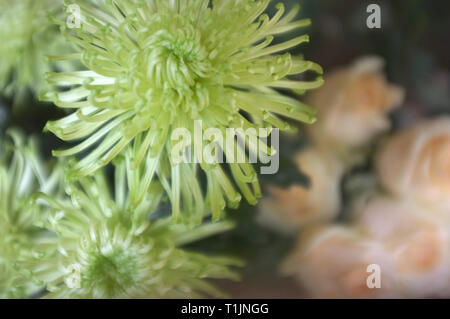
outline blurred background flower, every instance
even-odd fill
[[[413,202],[385,197],[377,197],[355,212],[354,220],[347,225],[335,224],[308,229],[299,237],[297,246],[283,264],[283,274],[294,276],[301,285],[306,288],[312,297],[327,298],[403,298],[448,297],[450,280],[450,242],[449,223],[441,214],[437,214]],[[366,282],[371,273],[368,269],[369,265],[376,265],[380,267],[380,288],[370,289]]]
[[[298,154],[295,158],[295,162],[299,170],[305,173],[309,177],[308,186],[297,184],[293,184],[286,188],[281,187],[274,185],[268,185],[268,189],[270,196],[261,200],[260,207],[260,215],[259,220],[265,225],[283,231],[289,231],[296,230],[306,224],[321,222],[333,219],[338,213],[341,206],[340,183],[344,172],[344,168],[342,164],[333,153],[323,148],[316,147],[312,147]]]
[[[62,54],[67,50],[67,46],[64,42],[63,38],[58,29],[50,20],[48,15],[61,16],[63,12],[63,5],[60,1],[48,0],[0,0],[0,37],[2,41],[0,48],[0,95],[12,99],[16,105],[26,106],[26,93],[31,92],[33,96],[37,96],[45,83],[44,73],[56,68],[56,65],[48,61],[46,55]]]
[[[370,151],[371,144],[376,136],[388,130],[391,126],[387,113],[403,101],[403,90],[397,86],[388,84],[382,71],[383,63],[382,59],[377,57],[365,57],[357,60],[351,66],[330,72],[325,78],[326,84],[309,95],[310,102],[317,107],[319,116],[321,120],[307,129],[312,146],[295,157],[299,168],[309,179],[309,184],[307,188],[302,185],[293,185],[286,189],[274,186],[268,187],[273,198],[264,200],[261,205],[262,216],[261,221],[268,220],[270,225],[278,225],[273,220],[284,220],[287,227],[298,227],[314,221],[328,221],[334,218],[339,213],[341,206],[340,187],[343,174],[365,159],[365,155]],[[273,215],[280,215],[273,218],[265,218]]]
[[[359,58],[349,66],[329,72],[325,78],[326,84],[311,94],[309,100],[318,110],[318,116],[322,120],[307,130],[314,144],[317,144],[332,150],[336,153],[351,153],[342,155],[344,159],[354,156],[353,152],[357,152],[358,148],[369,146],[375,136],[390,129],[391,124],[388,118],[388,113],[403,102],[403,91],[399,86],[388,83],[383,72],[384,62],[380,57],[373,56]]]
[[[442,117],[424,121],[396,134],[390,138],[379,152],[376,159],[376,167],[381,185],[388,191],[397,196],[426,202],[430,205],[444,205],[450,212],[450,117]]]
[[[352,228],[338,225],[332,225],[310,229],[299,237],[297,246],[291,254],[283,264],[283,272],[288,275],[292,275],[302,286],[306,288],[311,296],[317,298],[353,298],[396,297],[400,295],[394,288],[394,283],[386,269],[390,264],[389,256],[380,243],[362,235]],[[367,285],[367,266],[376,262],[382,261],[383,269],[381,280],[382,288],[378,289],[370,289]]]
[[[34,200],[34,193],[40,191],[47,192],[50,196],[55,196],[62,191],[62,167],[58,165],[50,165],[42,160],[35,138],[27,139],[20,130],[10,130],[7,136],[0,139],[0,298],[23,298],[37,292],[41,288],[28,279],[27,270],[20,267],[21,260],[31,257],[34,253],[33,248],[38,243],[44,241],[48,234],[37,227],[36,223],[39,219],[40,210]]]
[[[389,272],[396,282],[398,293],[405,297],[448,297],[450,292],[449,288],[450,280],[450,224],[447,217],[439,212],[433,211],[411,200],[406,200],[395,198],[378,197],[373,199],[356,213],[355,225],[366,236],[381,243],[392,259],[392,268]],[[386,272],[386,266],[374,259],[374,263],[380,264],[382,271]]]
[[[425,120],[401,131],[388,138],[376,155],[376,166],[372,171],[380,182],[379,186],[369,194],[359,193],[352,199],[357,201],[357,205],[350,205],[351,209],[345,225],[330,224],[319,229],[307,228],[299,238],[299,244],[284,263],[284,274],[293,275],[314,297],[346,298],[401,297],[405,298],[450,297],[450,212],[448,186],[450,179],[447,173],[450,157],[448,141],[449,119],[445,117],[435,119]],[[365,281],[369,275],[367,267],[372,264],[378,265],[381,270],[382,288],[370,290]]]

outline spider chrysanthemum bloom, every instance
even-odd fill
[[[32,279],[39,285],[45,285],[48,291],[46,298],[178,298],[206,296],[223,296],[216,288],[205,280],[208,278],[219,278],[236,279],[236,274],[228,267],[240,265],[239,261],[231,258],[219,257],[211,257],[198,253],[188,251],[179,247],[207,236],[229,229],[231,225],[227,222],[205,224],[196,228],[173,224],[166,218],[150,218],[159,204],[162,194],[161,188],[154,184],[139,206],[131,209],[127,187],[127,182],[133,183],[135,175],[126,173],[125,165],[119,164],[116,171],[114,196],[110,194],[107,180],[100,171],[92,177],[82,178],[79,183],[67,186],[68,199],[56,200],[44,193],[39,196],[37,201],[50,210],[47,221],[42,226],[56,234],[53,239],[33,247],[38,257],[30,259],[24,266],[30,269]]]
[[[202,132],[215,127],[224,135],[227,128],[256,128],[265,127],[286,129],[290,126],[277,115],[310,123],[315,120],[314,110],[295,99],[280,94],[276,89],[289,90],[301,93],[322,85],[321,75],[314,81],[303,81],[294,77],[307,71],[321,74],[320,65],[291,55],[285,51],[308,41],[308,35],[302,35],[282,43],[271,45],[275,35],[295,30],[308,25],[310,20],[294,20],[298,7],[286,14],[283,4],[276,5],[278,10],[273,17],[263,14],[271,0],[224,0],[220,1],[198,0],[186,1],[164,0],[112,0],[96,6],[74,1],[80,5],[83,21],[80,28],[68,31],[62,22],[61,27],[67,38],[78,46],[79,52],[66,58],[80,60],[89,70],[69,73],[50,73],[47,80],[57,88],[42,94],[42,99],[54,102],[58,107],[77,109],[75,113],[61,120],[49,122],[46,128],[63,140],[84,140],[69,150],[54,152],[58,156],[73,155],[90,149],[91,153],[74,165],[74,176],[88,175],[109,162],[126,149],[131,149],[130,154],[134,170],[144,165],[145,178],[139,187],[141,194],[133,200],[138,203],[154,176],[168,180],[166,187],[172,204],[174,215],[178,215],[182,206],[185,211],[191,209],[201,216],[204,210],[202,190],[197,180],[196,164],[175,164],[171,154],[174,143],[171,138],[175,129],[183,128],[194,133],[196,121],[202,121]],[[237,206],[241,197],[220,165],[205,165],[197,148],[195,156],[205,173],[208,184],[206,198],[214,217],[218,217],[225,206]],[[239,190],[250,203],[255,203],[260,194],[257,175],[250,163],[230,163],[230,171]],[[232,154],[258,148],[248,137],[246,146],[220,145],[228,163]],[[269,148],[261,152],[269,155],[273,152]],[[71,88],[60,93],[57,87]]]
[[[45,56],[51,52],[64,52],[64,41],[57,29],[47,17],[47,11],[57,16],[62,13],[63,7],[61,2],[52,0],[0,0],[0,95],[14,96],[15,101],[19,101],[29,89],[35,93],[42,89],[44,82],[43,73],[50,71],[52,67]]]
[[[32,247],[46,237],[46,233],[34,225],[40,216],[39,207],[33,204],[33,194],[40,191],[44,191],[55,196],[59,185],[61,169],[56,166],[51,174],[47,167],[41,161],[38,155],[35,142],[31,139],[27,142],[19,132],[11,130],[9,134],[10,138],[5,138],[0,145],[0,298],[12,298],[25,297],[39,288],[30,282],[23,281],[25,275],[19,264],[21,259],[28,258],[32,255]]]

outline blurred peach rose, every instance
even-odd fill
[[[301,235],[297,246],[285,262],[282,269],[285,274],[294,276],[302,287],[306,288],[314,298],[375,298],[408,297],[413,298],[436,297],[450,297],[450,225],[444,214],[437,212],[432,212],[426,207],[414,202],[385,197],[373,197],[367,204],[354,214],[352,222],[349,226],[334,225],[311,228]],[[381,287],[370,289],[365,282],[370,274],[367,270],[367,265],[375,264],[380,267]]]
[[[449,224],[444,215],[432,212],[424,206],[419,205],[412,201],[407,201],[380,197],[372,200],[357,214],[355,226],[366,236],[380,242],[391,257],[393,262],[392,276],[395,277],[399,291],[406,296],[413,297],[431,297],[435,296],[450,297],[450,251]]]
[[[356,151],[369,146],[368,144],[376,134],[389,129],[390,124],[386,114],[403,101],[403,90],[396,86],[388,84],[382,72],[383,61],[376,57],[364,57],[356,61],[352,66],[330,73],[324,86],[312,93],[310,103],[318,108],[318,123],[308,128],[312,139],[313,147],[300,154],[297,159],[301,171],[310,178],[311,184],[309,188],[301,185],[293,185],[288,188],[284,188],[273,186],[269,188],[272,197],[261,201],[260,210],[260,220],[265,224],[279,229],[291,231],[310,223],[328,221],[334,218],[341,210],[340,186],[342,175],[366,156],[363,152]]]
[[[338,213],[341,205],[340,190],[340,180],[343,173],[343,168],[338,160],[333,157],[333,154],[314,148],[311,148],[301,153],[295,158],[300,171],[307,175],[310,181],[310,186],[294,185],[287,188],[283,188],[275,186],[269,186],[269,191],[272,196],[262,199],[260,205],[260,219],[262,223],[280,230],[293,231],[306,224],[333,219]]]
[[[293,275],[300,285],[308,290],[313,298],[387,298],[398,297],[397,291],[394,287],[394,282],[390,275],[390,260],[380,244],[363,237],[351,228],[347,227],[334,225],[312,229],[299,238],[299,244],[293,253],[287,259],[282,268],[283,273],[287,275]],[[376,264],[380,266],[380,288],[368,288],[367,279],[373,273],[367,270],[370,264]]]
[[[420,123],[393,136],[379,152],[376,159],[376,168],[381,185],[387,190],[398,196],[413,198],[431,203],[450,203],[450,118],[444,117]]]
[[[374,136],[390,128],[390,123],[387,117],[387,113],[402,103],[404,94],[400,87],[388,83],[382,71],[384,63],[382,59],[373,56],[359,58],[353,65],[329,73],[325,78],[325,84],[311,94],[309,103],[318,109],[318,122],[309,128],[309,132],[315,143],[326,145],[335,149],[360,147],[365,146],[372,140]]]

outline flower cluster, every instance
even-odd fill
[[[235,259],[220,257],[209,257],[198,253],[190,252],[179,247],[202,238],[229,229],[231,225],[227,222],[211,224],[207,223],[194,228],[182,225],[175,225],[165,218],[154,218],[163,193],[161,186],[154,183],[138,207],[130,206],[131,195],[126,187],[128,183],[134,183],[139,176],[128,170],[129,166],[124,159],[116,167],[114,195],[111,195],[107,179],[103,173],[99,172],[92,177],[84,177],[77,183],[67,186],[68,197],[56,199],[41,192],[36,199],[48,213],[41,226],[54,234],[44,242],[36,244],[34,249],[38,254],[22,264],[31,271],[30,278],[38,285],[44,285],[49,292],[47,298],[177,298],[206,296],[223,296],[218,290],[204,280],[206,278],[219,278],[236,279],[237,275],[228,266],[236,266],[241,263]]]
[[[73,165],[71,176],[78,177],[90,175],[121,154],[129,156],[132,170],[140,170],[144,176],[132,204],[138,206],[153,180],[158,178],[164,186],[171,203],[174,217],[178,217],[181,210],[196,216],[199,221],[205,213],[212,212],[214,219],[219,218],[226,206],[237,207],[242,195],[254,205],[261,193],[256,172],[250,163],[230,163],[229,168],[239,192],[227,176],[227,172],[221,165],[207,164],[201,161],[201,154],[195,153],[196,159],[205,174],[207,184],[205,196],[199,182],[197,164],[185,163],[175,164],[170,154],[175,141],[170,138],[174,129],[183,128],[193,132],[196,119],[203,121],[203,129],[216,128],[223,132],[228,128],[252,128],[269,127],[287,130],[291,127],[280,116],[310,123],[315,121],[315,110],[293,98],[280,94],[277,89],[290,90],[300,94],[320,86],[322,82],[320,66],[301,57],[282,52],[309,41],[307,34],[271,46],[274,36],[307,26],[310,20],[294,20],[298,6],[286,14],[283,4],[276,5],[278,10],[272,18],[263,13],[271,0],[183,1],[151,0],[114,1],[73,2],[81,7],[82,24],[78,29],[68,30],[64,22],[60,22],[62,32],[78,49],[76,53],[57,58],[79,60],[88,69],[74,72],[48,73],[47,78],[54,88],[43,93],[41,98],[62,108],[75,109],[74,113],[60,120],[48,122],[46,128],[64,141],[82,140],[79,144],[70,149],[53,152],[57,156],[70,156],[89,151],[91,152]],[[249,138],[244,145],[236,147],[226,143],[219,146],[228,159],[233,154],[256,149]],[[307,71],[320,74],[314,81],[305,81],[297,76]],[[274,154],[268,146],[262,155]],[[194,145],[188,144],[185,149],[193,149]],[[195,152],[204,151],[196,147]]]
[[[249,161],[237,162],[230,159],[254,153],[261,159],[276,153],[262,129],[291,129],[288,119],[311,123],[315,121],[315,109],[281,93],[286,90],[299,95],[323,85],[321,66],[286,51],[310,40],[306,34],[273,45],[274,37],[310,25],[309,19],[295,20],[299,6],[286,13],[281,3],[272,17],[264,13],[271,0],[80,0],[66,1],[66,9],[80,8],[74,25],[69,25],[62,2],[46,0],[0,0],[0,33],[3,43],[0,47],[0,89],[4,95],[20,98],[27,89],[40,92],[40,99],[74,111],[64,118],[46,123],[46,129],[65,141],[78,141],[72,148],[53,152],[54,156],[73,157],[67,161],[50,166],[41,161],[33,140],[27,143],[19,132],[11,131],[12,146],[5,141],[0,142],[0,297],[93,298],[186,298],[224,295],[206,279],[238,279],[233,267],[242,265],[238,259],[203,254],[189,249],[188,244],[230,229],[234,225],[227,221],[218,221],[226,207],[237,207],[243,197],[254,205],[261,193],[257,173]],[[220,144],[211,136],[207,137],[226,157],[228,166],[202,161],[203,149],[194,142],[183,144],[182,151],[194,153],[195,161],[178,163],[171,152],[180,143],[172,137],[178,128],[196,133],[198,120],[202,122],[201,133],[214,129],[225,136],[228,128],[241,129],[232,139]],[[74,46],[75,52],[66,51],[68,43]],[[166,201],[170,202],[170,211],[164,210]]]
[[[156,182],[152,183],[149,191],[137,207],[130,205],[132,197],[129,185],[139,182],[142,177],[131,170],[129,161],[116,159],[114,196],[110,194],[107,178],[100,170],[94,177],[86,177],[75,183],[65,180],[62,162],[48,167],[39,157],[35,140],[31,139],[27,142],[19,131],[11,130],[0,146],[0,298],[21,298],[45,292],[46,298],[135,298],[224,296],[219,290],[207,282],[204,278],[221,278],[234,279],[239,278],[229,267],[241,265],[240,260],[224,257],[212,257],[186,250],[180,247],[204,238],[228,230],[233,226],[230,222],[206,223],[196,227],[174,223],[161,212],[160,203],[163,196],[163,188]]]
[[[388,139],[378,151],[375,157],[375,166],[376,178],[379,182],[379,187],[365,195],[359,194],[350,211],[350,223],[346,225],[326,225],[309,230],[300,237],[298,246],[284,264],[284,271],[299,280],[314,296],[339,298],[398,297],[418,298],[450,296],[450,234],[449,175],[450,159],[449,136],[450,120],[447,116],[419,123],[403,130]],[[381,289],[370,289],[367,283],[369,265],[380,266]]]
[[[340,211],[342,205],[341,196],[341,182],[345,173],[364,162],[371,145],[376,137],[390,128],[390,123],[388,119],[388,112],[401,104],[404,94],[402,89],[396,85],[387,82],[382,69],[384,63],[381,58],[373,56],[359,58],[349,66],[340,68],[327,74],[324,85],[310,94],[308,99],[317,109],[320,120],[317,124],[306,127],[311,141],[311,146],[297,155],[296,163],[300,171],[309,177],[310,184],[308,188],[301,185],[294,185],[287,189],[274,186],[271,190],[272,198],[263,199],[261,209],[262,222],[268,221],[271,225],[275,219],[283,230],[294,230],[313,222],[332,220]]]

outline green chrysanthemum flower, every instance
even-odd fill
[[[91,149],[91,153],[75,164],[73,176],[89,175],[112,160],[119,154],[125,152],[131,157],[133,169],[141,169],[144,176],[133,201],[136,206],[156,175],[161,180],[170,198],[174,215],[178,216],[181,209],[194,212],[200,219],[207,206],[211,207],[214,218],[218,218],[228,202],[229,207],[237,206],[241,197],[220,165],[206,165],[197,150],[195,163],[199,161],[207,179],[206,202],[204,206],[203,191],[198,181],[196,164],[174,163],[171,152],[175,142],[171,140],[173,131],[181,127],[194,133],[194,122],[201,119],[203,132],[210,128],[217,128],[225,135],[226,128],[247,128],[273,127],[286,130],[290,126],[276,115],[310,123],[315,120],[315,111],[297,100],[280,94],[275,89],[292,90],[300,94],[323,84],[320,76],[314,81],[302,81],[293,77],[308,71],[322,73],[321,67],[316,64],[282,52],[308,41],[308,35],[303,35],[275,45],[270,45],[275,35],[298,29],[309,24],[309,20],[294,21],[299,7],[284,15],[284,6],[279,3],[277,13],[271,18],[264,12],[271,0],[224,0],[220,1],[198,0],[186,1],[164,0],[110,0],[99,6],[87,5],[79,1],[83,21],[80,28],[70,33],[61,22],[62,31],[70,41],[77,45],[79,52],[65,58],[79,60],[90,70],[67,73],[50,73],[47,79],[57,87],[71,88],[58,94],[58,89],[41,94],[44,100],[52,101],[60,107],[78,109],[75,113],[61,120],[49,122],[46,128],[65,141],[84,140],[69,150],[53,152],[57,156],[69,156]],[[249,202],[254,204],[261,195],[257,176],[250,162],[229,164],[231,174],[239,190]],[[221,145],[228,163],[232,154],[257,148],[248,137],[246,146]],[[268,147],[264,155],[273,153]],[[186,148],[194,147],[191,142]]]
[[[39,257],[23,265],[31,270],[31,277],[39,284],[45,284],[49,293],[46,298],[181,298],[208,295],[221,296],[220,292],[207,282],[204,278],[224,278],[233,279],[237,276],[227,267],[240,264],[236,260],[228,258],[210,257],[181,249],[179,246],[227,229],[231,226],[227,222],[203,225],[194,229],[181,225],[175,225],[162,218],[151,218],[162,197],[162,190],[154,185],[138,207],[131,209],[126,183],[133,183],[135,175],[126,173],[125,163],[117,165],[115,195],[111,196],[104,175],[99,172],[93,177],[82,178],[80,182],[67,188],[70,199],[64,200],[56,200],[42,193],[37,200],[50,209],[48,220],[42,226],[55,233],[54,238],[34,247]]]
[[[61,14],[63,7],[61,2],[50,0],[0,0],[0,94],[7,96],[14,96],[16,101],[20,101],[26,91],[30,89],[34,92],[40,92],[44,83],[43,74],[51,70],[51,66],[45,58],[45,54],[52,52],[61,52],[64,46],[64,42],[57,28],[48,20],[46,11],[55,14]]]
[[[43,231],[33,225],[40,215],[37,206],[33,204],[32,196],[35,192],[43,191],[56,195],[55,191],[59,185],[61,169],[57,168],[50,174],[40,160],[37,154],[35,142],[31,139],[26,145],[22,135],[16,131],[10,131],[13,142],[11,146],[5,140],[0,147],[0,298],[11,298],[26,297],[38,288],[30,283],[19,284],[24,275],[17,263],[22,259],[32,256],[32,247],[47,236]]]

